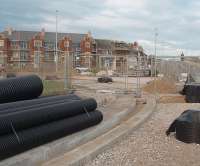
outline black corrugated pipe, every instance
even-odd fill
[[[0,115],[0,133],[1,135],[13,132],[13,130],[19,131],[20,130],[47,123],[69,117],[75,116],[82,113],[94,111],[97,107],[97,105],[96,100],[92,99],[86,99],[78,101],[73,101],[69,103],[61,103],[53,105],[41,107],[36,108],[7,114]]]
[[[3,110],[13,108],[27,106],[38,104],[40,104],[46,102],[51,102],[56,100],[67,99],[82,99],[79,96],[71,94],[67,95],[53,96],[47,97],[43,97],[30,100],[26,100],[20,101],[9,103],[0,104],[0,111]]]
[[[37,146],[41,145],[54,140],[79,131],[90,127],[98,124],[103,120],[103,116],[101,112],[97,111],[95,111],[88,114],[85,113],[74,117],[73,117],[65,119],[51,123],[21,131],[14,134],[14,133],[9,135],[3,136],[0,137],[0,160],[4,159],[25,151]]]
[[[172,132],[175,132],[176,134],[176,138],[180,141],[187,143],[195,143],[200,144],[200,133],[199,135],[200,127],[200,111],[198,110],[186,110],[171,124],[169,128],[166,132],[167,136],[168,135]]]
[[[198,84],[186,84],[185,87],[185,91],[184,89],[186,97],[185,100],[186,98],[186,102],[191,103],[200,103],[200,94],[199,96],[200,92],[200,85]]]
[[[25,100],[32,99],[36,98],[42,94],[43,88],[43,84],[41,79],[36,75],[30,75],[28,76],[17,77],[13,78],[5,79],[0,80],[0,103],[5,103],[17,101],[21,100]]]
[[[16,102],[1,104],[0,105],[0,115],[3,114],[14,112],[21,111],[33,108],[41,107],[46,106],[53,105],[57,103],[63,103],[80,100],[82,99],[76,95],[64,95],[62,96],[46,97],[44,98],[31,100],[27,100]]]
[[[9,78],[16,77],[16,74],[14,73],[7,73],[6,77]]]

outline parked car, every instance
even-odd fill
[[[77,73],[88,72],[89,72],[89,69],[85,67],[77,67],[75,68],[77,72]]]
[[[99,77],[97,81],[100,83],[112,83],[113,81],[111,77],[100,77],[100,79]]]

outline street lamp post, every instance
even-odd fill
[[[68,77],[67,75],[68,79],[67,78],[68,83],[67,85],[69,90],[70,89],[72,88],[71,81],[71,66],[72,62],[71,61],[70,53],[71,52],[67,51],[67,73]]]
[[[70,52],[69,50],[67,51],[60,51],[64,53],[64,87],[65,91],[67,89],[71,89],[72,86],[71,81],[71,66],[73,62],[71,60],[70,56]]]
[[[57,47],[58,41],[58,10],[56,10],[56,42],[55,47],[56,49],[55,54],[55,58],[56,70],[56,74],[58,71],[58,45]]]
[[[66,91],[67,87],[67,56],[65,51],[64,53],[64,88]]]
[[[155,53],[154,58],[154,88],[155,98],[157,98],[156,94],[157,96],[156,92],[157,94],[156,89],[156,82],[157,78],[156,80],[157,76],[157,61],[156,63],[157,55],[157,42],[158,32],[156,31],[158,31],[156,27],[155,31],[155,35],[154,44],[155,50],[154,55]]]

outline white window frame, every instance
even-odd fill
[[[21,51],[20,54],[20,60],[26,61],[28,58],[28,53],[24,51]]]
[[[11,41],[11,48],[13,49],[17,49],[18,47],[18,41]]]
[[[0,47],[4,47],[4,40],[0,40]]]
[[[40,63],[41,51],[34,51],[34,64],[37,66],[39,66]]]
[[[89,49],[91,48],[91,46],[90,42],[87,41],[85,44],[85,47]]]
[[[13,53],[13,58],[19,58],[20,54],[20,53],[16,51],[14,52]]]
[[[40,40],[34,40],[34,47],[39,47],[37,48],[42,47],[42,41]]]
[[[28,42],[26,41],[20,41],[21,43],[20,42],[20,47],[23,49],[27,49],[28,47]]]
[[[70,42],[68,41],[64,41],[64,46],[65,48],[69,48],[70,46]]]

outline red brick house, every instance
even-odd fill
[[[137,57],[136,52],[137,52],[136,47],[137,43],[131,44],[123,42],[109,40],[95,39],[92,36],[90,32],[86,34],[66,33],[57,33],[57,39],[58,43],[54,42],[56,41],[56,36],[55,32],[46,32],[43,28],[41,32],[33,31],[15,31],[10,28],[0,33],[0,64],[4,64],[8,66],[23,67],[32,67],[36,68],[41,67],[41,65],[49,63],[51,67],[51,65],[55,64],[55,56],[57,51],[58,58],[58,63],[63,64],[65,54],[69,54],[72,58],[74,67],[79,66],[86,67],[91,69],[93,68],[101,70],[103,68],[108,65],[114,70],[119,71],[127,61],[127,54],[134,58]],[[145,58],[142,59],[146,60],[146,54],[139,54]],[[56,49],[56,45],[57,43],[57,50]]]

